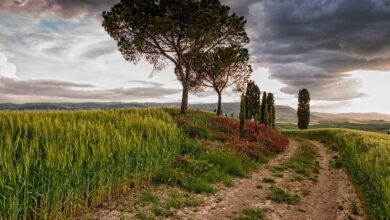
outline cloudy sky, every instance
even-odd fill
[[[312,107],[315,111],[330,112],[376,112],[390,113],[390,13],[390,0],[224,0],[236,13],[246,16],[248,23],[247,28],[250,38],[251,63],[255,69],[252,77],[260,86],[262,91],[266,90],[275,93],[277,104],[296,107],[296,95],[299,89],[305,87],[312,91]],[[65,101],[78,102],[96,101],[151,102],[178,102],[181,97],[181,87],[173,73],[173,66],[168,66],[162,71],[156,73],[151,65],[142,61],[136,66],[126,62],[116,48],[116,43],[105,32],[101,26],[101,12],[108,9],[119,0],[0,0],[0,102],[61,102]],[[190,103],[216,102],[216,96],[211,92],[190,96]],[[228,91],[224,97],[224,101],[238,101],[239,95]]]

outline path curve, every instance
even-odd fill
[[[271,177],[272,173],[268,168],[280,164],[292,156],[298,146],[297,142],[292,140],[285,152],[270,161],[259,170],[251,175],[249,178],[237,179],[233,187],[221,189],[214,194],[204,199],[203,206],[195,208],[187,208],[180,210],[176,214],[181,219],[189,219],[196,220],[215,219],[213,220],[231,219],[232,215],[239,212],[243,207],[253,205],[253,203],[259,202],[262,198],[259,196],[263,190],[260,190],[256,188],[264,177]]]
[[[320,169],[319,173],[313,179],[305,179],[301,181],[292,181],[292,178],[297,175],[290,170],[285,170],[282,177],[278,178],[273,176],[272,168],[281,164],[293,155],[299,144],[297,141],[291,140],[288,148],[283,154],[278,156],[248,178],[238,179],[233,188],[223,188],[219,190],[214,194],[206,197],[202,206],[195,208],[187,208],[177,211],[177,215],[180,219],[207,220],[207,219],[218,220],[231,219],[239,214],[243,207],[247,207],[260,208],[264,210],[266,219],[279,220],[277,219],[293,220],[316,219],[323,220],[366,219],[361,203],[348,177],[343,169],[339,169],[331,168],[329,163],[337,157],[337,153],[328,149],[322,144],[318,142],[310,141],[317,148],[318,154],[317,159],[319,163]],[[273,202],[265,198],[269,192],[271,185],[281,188],[300,197],[300,203],[293,205]],[[271,177],[275,180],[275,184],[266,184],[260,180]],[[353,213],[353,205],[357,208],[359,215]],[[258,189],[258,185],[262,185],[262,189]]]

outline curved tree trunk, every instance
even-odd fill
[[[218,94],[218,102],[217,111],[217,115],[222,115],[222,99],[221,92],[217,92]]]

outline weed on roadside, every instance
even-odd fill
[[[242,215],[238,216],[233,218],[233,220],[259,220],[264,218],[263,210],[259,208],[253,208],[247,207],[242,209]]]
[[[265,197],[268,199],[279,203],[296,204],[299,202],[299,198],[297,195],[291,194],[279,188],[273,187],[275,188],[272,188],[270,193]]]

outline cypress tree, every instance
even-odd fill
[[[268,115],[269,119],[268,124],[270,126],[275,127],[275,110],[274,101],[274,97],[273,93],[268,93],[267,99],[268,111]]]
[[[257,111],[257,109],[260,103],[260,97],[261,93],[259,88],[254,81],[252,81],[252,80],[248,82],[246,91],[245,96],[245,101],[246,115],[246,119],[248,120],[252,119],[252,118],[256,120],[255,117],[255,115]]]
[[[261,123],[265,123],[265,113],[267,110],[266,103],[267,105],[267,94],[264,90],[263,95],[261,103]]]
[[[245,123],[246,117],[245,119],[246,114],[245,105],[245,98],[244,94],[241,95],[240,110],[239,116],[240,122],[240,136],[243,137],[245,136]]]
[[[301,129],[307,129],[309,125],[310,119],[310,94],[308,90],[304,88],[300,90],[298,96],[298,108],[297,112],[298,120],[298,128]]]
[[[268,105],[266,102],[264,106],[265,106],[264,116],[264,120],[263,123],[267,126],[269,126],[269,118]]]
[[[261,111],[260,96],[257,104],[256,113],[254,117],[255,121],[256,129],[256,131],[258,131],[258,127],[261,122]]]

